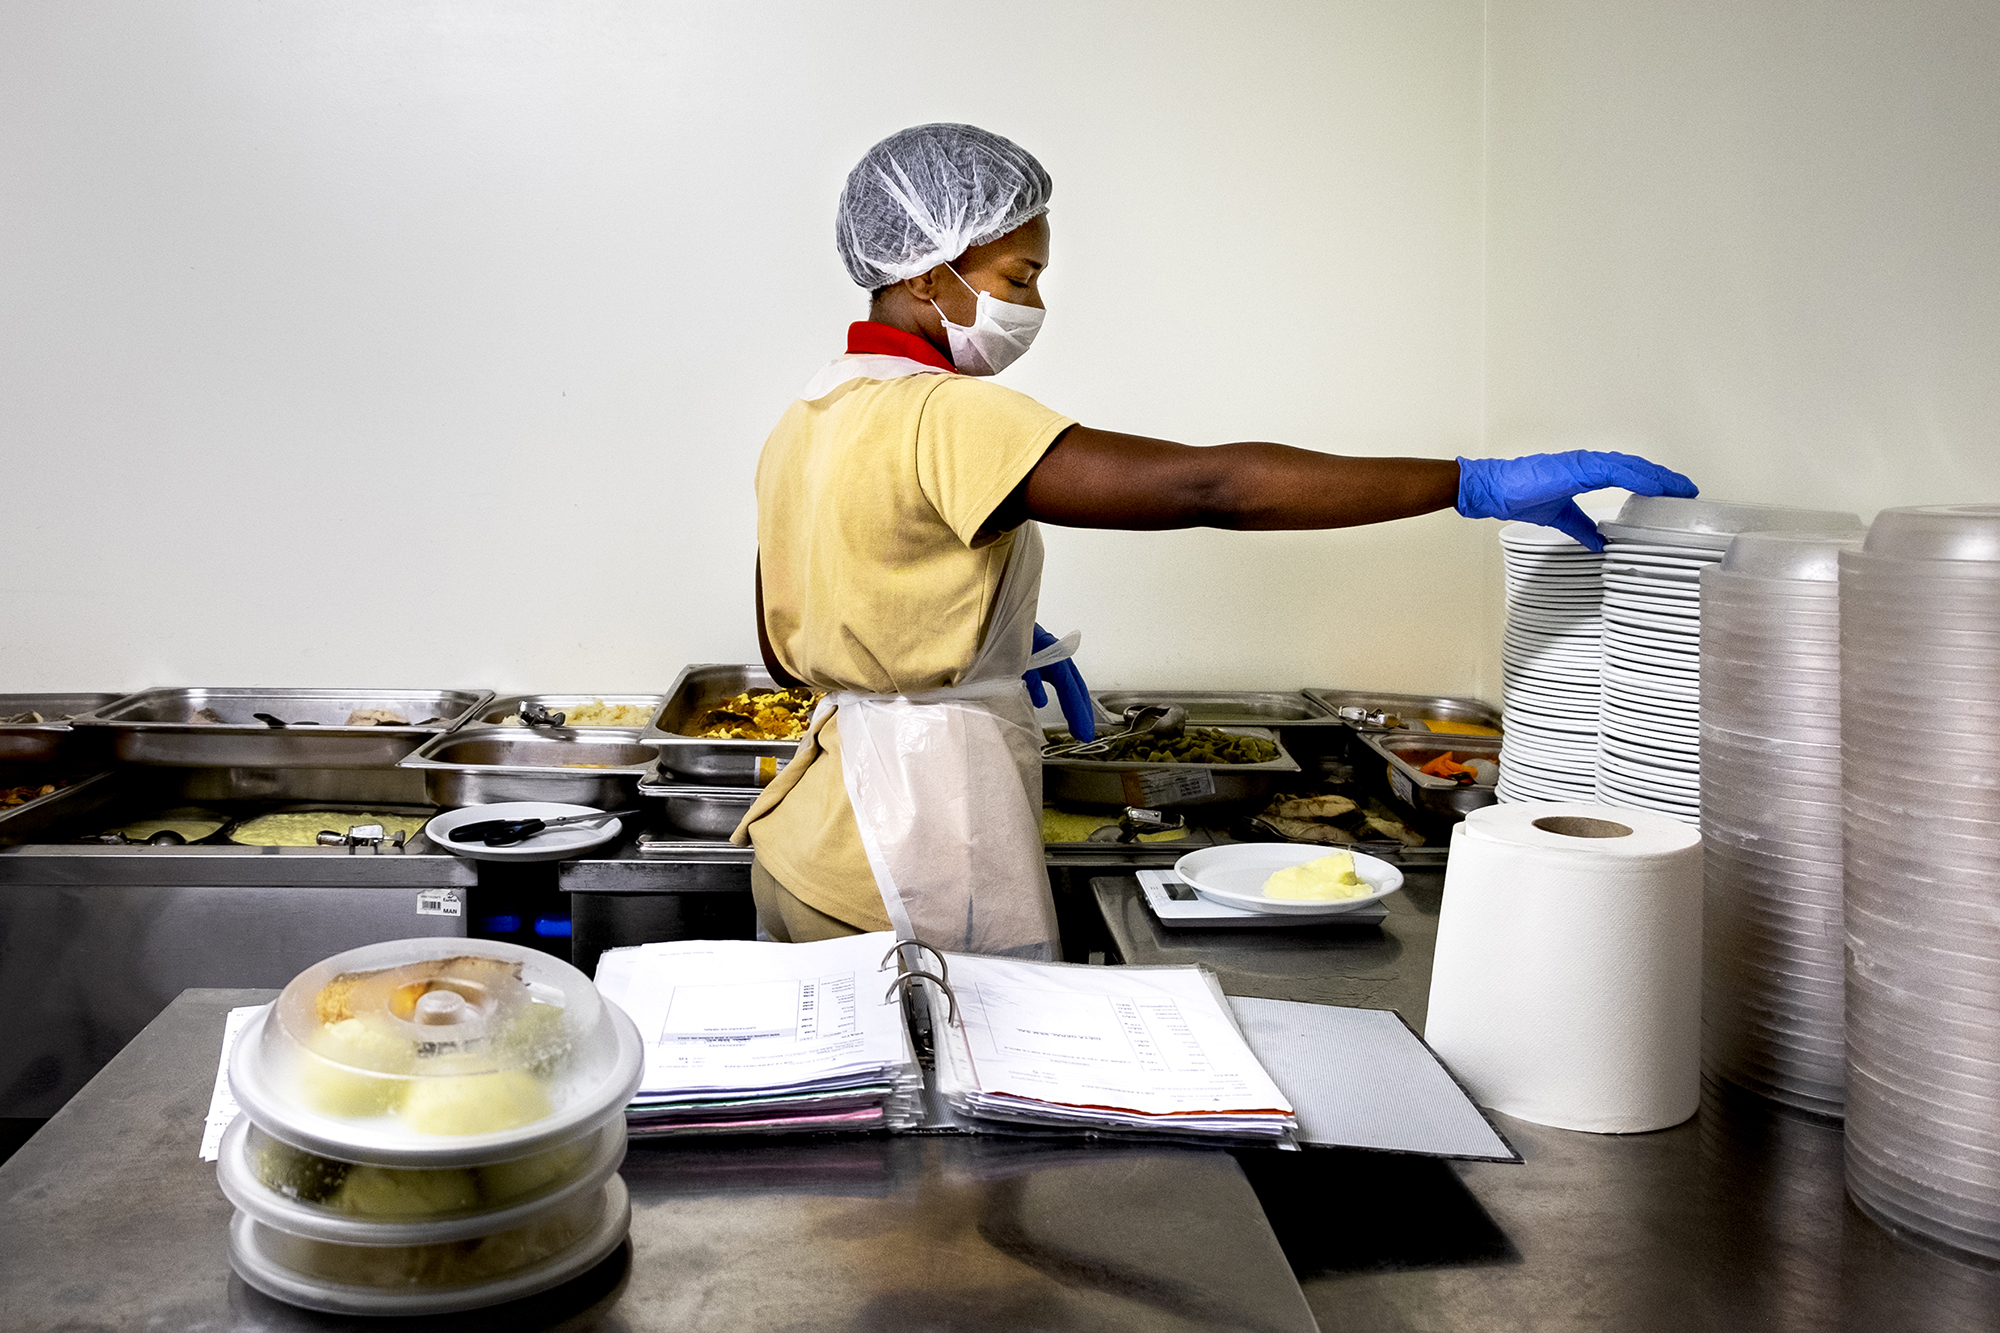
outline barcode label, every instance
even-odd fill
[[[451,889],[427,889],[418,893],[416,911],[417,915],[428,915],[458,917],[463,914],[463,903],[456,891]]]

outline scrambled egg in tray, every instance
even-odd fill
[[[699,715],[685,734],[704,739],[796,740],[804,735],[821,694],[804,688],[751,690],[730,697]]]

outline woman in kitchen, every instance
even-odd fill
[[[945,949],[1043,959],[1059,956],[1040,837],[1040,734],[1029,696],[1039,674],[1054,679],[1073,728],[1089,735],[1088,700],[1064,652],[1034,625],[1043,552],[1036,523],[1143,531],[1202,526],[1247,530],[1318,529],[1381,522],[1454,507],[1463,515],[1550,523],[1597,549],[1599,537],[1572,497],[1610,485],[1645,494],[1694,495],[1686,477],[1627,454],[1579,452],[1490,461],[1344,457],[1262,442],[1196,447],[1085,426],[988,379],[1028,350],[1045,316],[1038,283],[1050,260],[1049,175],[1011,141],[969,125],[936,124],[908,128],[874,146],[850,174],[838,205],[837,244],[849,276],[872,294],[868,320],[851,325],[845,352],[809,382],[766,441],[758,467],[758,624],[764,659],[776,678],[828,692],[796,756],[760,796],[735,835],[754,844],[753,887],[761,927],[775,939],[799,941],[887,928]]]

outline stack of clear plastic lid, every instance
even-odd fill
[[[1857,1204],[1880,1221],[1992,1259],[2000,1259],[2000,762],[1994,757],[1994,720],[2000,717],[2000,504],[1885,510],[1872,526],[1863,550],[1840,556],[1847,973],[1847,1187]]]
[[[642,1049],[633,1023],[576,969],[544,953],[498,942],[427,938],[371,945],[335,956],[302,973],[243,1032],[230,1065],[230,1087],[243,1112],[223,1136],[218,1181],[238,1210],[231,1227],[231,1263],[248,1284],[296,1306],[356,1314],[434,1314],[494,1304],[559,1284],[591,1267],[621,1243],[629,1226],[629,1203],[617,1171],[626,1149],[623,1110],[641,1079]]]
[[[1845,1075],[1843,950],[1838,555],[1859,547],[1862,533],[1837,534],[1743,533],[1701,577],[1701,812],[1705,872],[1703,1054],[1706,1072],[1793,1106],[1833,1117],[1843,1112]]]
[[[1604,560],[1604,657],[1595,796],[1603,804],[1653,810],[1693,823],[1701,822],[1701,574],[1719,563],[1737,534],[1752,531],[1824,531],[1861,527],[1855,515],[1779,507],[1633,495],[1614,520],[1599,525],[1608,542]]]
[[[1506,575],[1506,623],[1503,641],[1503,699],[1505,724],[1497,796],[1500,801],[1590,802],[1594,799],[1602,645],[1602,558],[1555,528],[1516,522],[1501,529],[1499,536]]]

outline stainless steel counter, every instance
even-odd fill
[[[1147,910],[1136,880],[1128,875],[1105,875],[1091,879],[1090,888],[1116,953],[1112,960],[1135,965],[1205,964],[1217,972],[1226,993],[1356,1007],[1395,1009],[1419,1032],[1425,1020],[1443,871],[1404,867],[1405,888],[1381,902],[1390,915],[1377,927],[1330,926],[1271,930],[1200,930],[1162,927]]]
[[[1351,1152],[1241,1155],[1322,1330],[1579,1333],[1583,1330],[1737,1333],[1758,1330],[1942,1333],[2000,1329],[2000,1271],[1942,1255],[1895,1237],[1858,1212],[1844,1197],[1839,1126],[1777,1108],[1728,1087],[1709,1086],[1696,1119],[1660,1133],[1618,1136],[1556,1130],[1498,1114],[1493,1119],[1526,1160],[1521,1167],[1439,1162]],[[1421,1032],[1426,1010],[1442,876],[1407,873],[1407,888],[1384,901],[1391,914],[1379,929],[1168,932],[1151,919],[1130,876],[1100,876],[1091,886],[1113,943],[1126,963],[1206,962],[1231,993],[1396,1009]]]
[[[1252,1190],[1228,1153],[1195,1149],[1090,1150],[973,1139],[789,1139],[752,1147],[634,1145],[623,1169],[635,1205],[631,1245],[569,1286],[505,1309],[423,1321],[424,1331],[562,1328],[566,1330],[996,1330],[1310,1333],[1314,1324]],[[196,1152],[227,1008],[270,998],[273,992],[208,990],[184,993],[0,1171],[0,1327],[16,1333],[61,1329],[381,1330],[398,1324],[305,1314],[263,1297],[232,1276],[225,1257],[229,1206]]]

